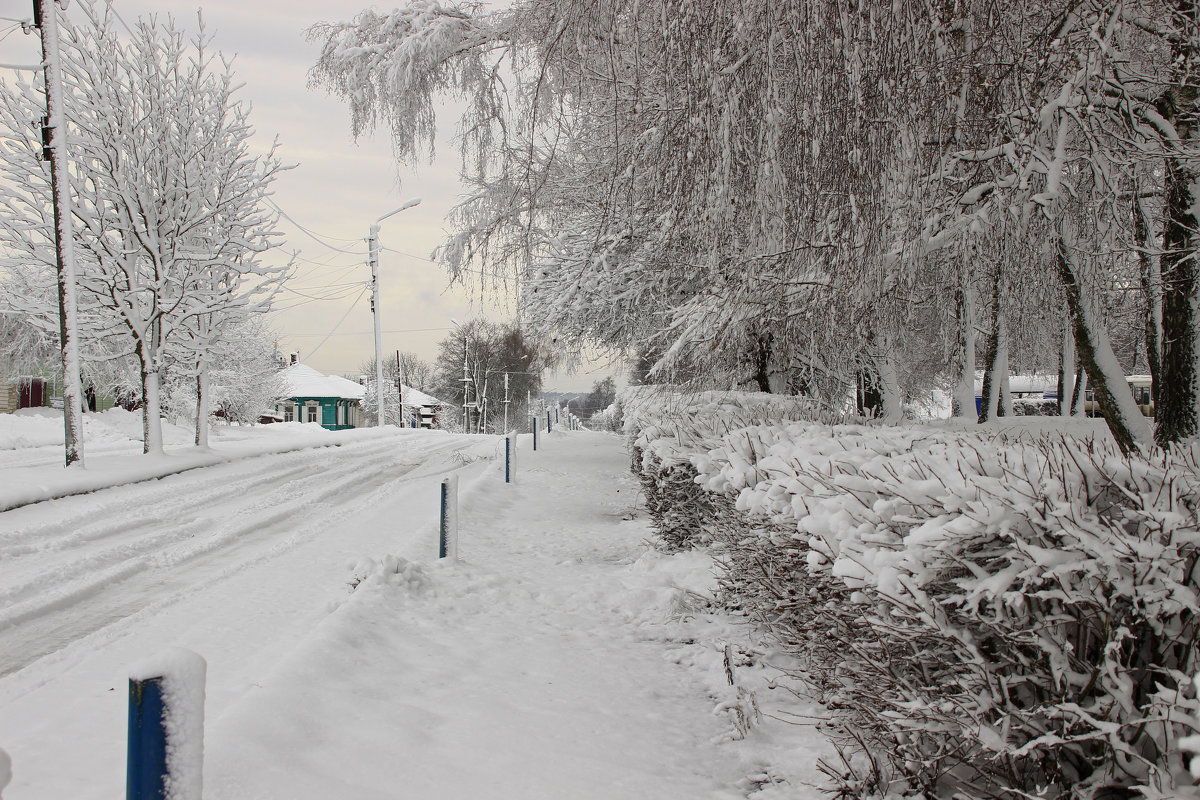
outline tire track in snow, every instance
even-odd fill
[[[300,470],[311,470],[311,460],[316,454],[329,455],[334,459],[351,454],[370,454],[387,452],[395,447],[395,441],[356,442],[250,457],[117,487],[83,495],[76,495],[56,501],[58,514],[53,522],[40,522],[23,527],[18,523],[20,507],[3,513],[7,524],[4,533],[0,533],[0,550],[8,559],[33,551],[72,546],[85,538],[79,531],[98,515],[110,522],[111,532],[118,534],[130,528],[129,499],[123,495],[130,491],[137,492],[140,507],[154,509],[166,502],[177,502],[179,509],[202,507],[211,502],[228,498],[231,481],[244,481],[246,490],[279,482],[282,476],[273,471],[263,472],[262,465],[266,459],[300,462],[294,468]],[[177,487],[180,475],[189,474],[189,497],[179,498]]]
[[[281,496],[281,487],[310,478],[319,470],[325,479],[333,480],[348,469],[354,475],[354,465],[344,466],[323,460],[314,466],[314,452],[279,454],[280,461],[302,461],[282,471],[264,470],[259,458],[242,468],[241,461],[232,476],[217,464],[212,477],[201,474],[195,487],[175,477],[109,490],[119,499],[105,504],[104,514],[72,530],[73,521],[96,516],[95,512],[26,529],[26,537],[43,537],[46,541],[41,548],[26,544],[0,546],[5,561],[6,585],[0,592],[0,628],[29,615],[18,605],[47,592],[77,594],[72,581],[98,584],[96,572],[126,575],[120,566],[145,555],[161,554],[170,545],[203,536],[213,525],[203,511],[222,501],[231,516],[288,501],[293,493]],[[394,445],[378,445],[334,454],[341,461],[382,455],[395,450]],[[128,508],[146,509],[141,518],[129,521]],[[230,508],[230,484],[238,481],[238,494]],[[179,497],[180,483],[188,485],[188,495]],[[49,602],[61,607],[61,600],[55,596]],[[45,575],[52,574],[55,582],[48,584]],[[63,505],[84,505],[65,499]],[[252,468],[253,476],[243,477]]]
[[[229,464],[203,468],[182,483],[187,492],[180,498],[180,486],[164,486],[162,481],[106,490],[137,497],[139,502],[177,501],[170,516],[141,519],[132,533],[119,522],[132,501],[128,496],[104,503],[105,515],[91,524],[109,538],[131,533],[120,542],[106,542],[99,554],[86,546],[76,551],[66,545],[33,555],[58,555],[54,549],[70,551],[75,558],[55,561],[21,585],[0,593],[0,645],[6,654],[0,675],[8,675],[80,639],[179,601],[200,586],[213,584],[269,560],[322,533],[341,506],[358,504],[399,483],[460,468],[468,460],[455,457],[475,444],[461,441],[389,441],[332,452],[326,449],[266,456],[233,463],[239,467],[254,461],[253,494],[238,487],[237,500],[230,500]],[[180,527],[176,515],[184,505],[197,515]],[[305,454],[304,463],[278,467]]]

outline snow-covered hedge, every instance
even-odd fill
[[[937,797],[998,797],[1013,789],[1026,795],[1086,797],[1101,786],[1143,786],[1148,798],[1170,793],[1183,764],[1177,738],[1189,731],[1180,716],[1181,700],[1195,692],[1188,675],[1196,669],[1200,480],[1197,448],[1167,457],[1125,458],[1103,441],[996,441],[979,434],[796,423],[733,431],[708,453],[691,459],[701,485],[715,496],[707,529],[723,550],[725,592],[795,657],[797,676],[817,691],[834,715],[834,730],[850,755],[845,766],[829,770],[846,788],[865,793],[899,785]]]
[[[632,470],[639,476],[651,522],[665,550],[678,550],[707,543],[706,523],[714,513],[709,496],[696,482],[697,473],[691,458],[717,446],[732,431],[769,420],[817,419],[821,412],[813,402],[802,398],[759,393],[725,392],[688,393],[669,387],[635,385],[619,392],[614,415],[622,420],[633,454]]]

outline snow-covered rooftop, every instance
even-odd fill
[[[432,396],[408,386],[403,386],[403,400],[406,406],[439,406],[446,405],[444,402]]]
[[[364,398],[365,388],[356,382],[337,376],[327,376],[304,364],[298,363],[285,368],[282,375],[287,396],[292,397],[332,397],[359,400]]]

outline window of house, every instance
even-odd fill
[[[295,405],[291,403],[286,403],[283,408],[284,420],[286,422],[290,422],[295,421]]]
[[[337,407],[337,425],[342,426],[346,425],[346,407],[339,403]]]
[[[318,408],[316,404],[311,404],[306,407],[307,414],[306,421],[310,423],[316,423],[318,420]]]

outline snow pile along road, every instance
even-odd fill
[[[134,540],[96,547],[122,519],[169,543],[137,556],[139,568],[94,590],[31,606],[26,620],[0,629],[8,674],[0,682],[0,744],[14,759],[8,799],[118,796],[124,781],[124,685],[128,667],[163,647],[184,646],[208,661],[205,797],[213,798],[736,798],[817,798],[815,760],[828,750],[819,734],[772,717],[810,712],[787,693],[766,688],[773,675],[737,621],[710,611],[714,583],[707,555],[693,553],[665,556],[650,549],[622,441],[605,434],[555,432],[535,454],[523,436],[516,485],[504,485],[499,439],[429,434],[259,458],[200,469],[156,482],[157,496],[127,487],[6,512],[28,528],[60,516],[92,535],[22,545],[47,557],[46,583],[68,585],[72,551],[115,565]],[[462,475],[460,563],[436,560],[437,483],[450,468]],[[174,558],[175,547],[218,528],[227,535],[200,555]],[[327,489],[318,465],[327,461],[337,489]],[[34,573],[17,581],[33,599]],[[195,515],[208,521],[191,527],[175,524]],[[96,602],[108,612],[86,612]]]

